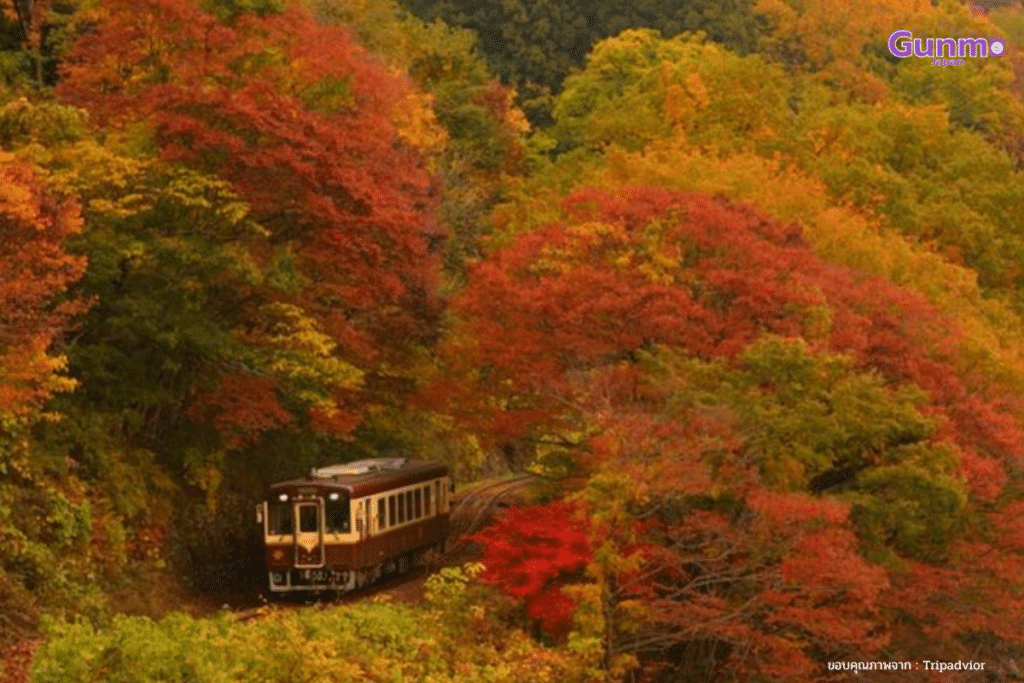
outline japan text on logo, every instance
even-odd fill
[[[915,37],[910,30],[898,30],[889,35],[888,48],[891,54],[899,58],[915,57],[922,58],[932,58],[932,66],[963,66],[964,58],[985,57],[1000,57],[1006,53],[1006,42],[1000,37],[990,38],[978,35],[969,37],[951,38]]]

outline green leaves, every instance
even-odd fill
[[[968,524],[966,505],[967,499],[963,484],[950,474],[924,465],[921,461],[935,460],[928,454],[915,458],[904,449],[902,461],[892,465],[869,470],[858,477],[854,493],[850,497],[854,503],[850,517],[858,526],[867,542],[869,556],[891,562],[897,557],[882,550],[887,545],[900,555],[935,564],[946,562],[950,546],[962,536]]]
[[[891,388],[876,374],[856,372],[850,357],[812,352],[803,341],[768,338],[749,346],[733,366],[687,360],[668,351],[657,352],[647,361],[655,371],[649,380],[654,391],[665,391],[672,409],[712,414],[723,410],[735,420],[735,430],[742,439],[742,454],[759,468],[761,481],[770,488],[837,495],[855,503],[851,516],[868,551],[876,556],[886,546],[907,557],[937,563],[965,529],[967,499],[963,482],[957,476],[957,454],[951,445],[932,442],[937,425],[922,414],[926,396],[915,387]]]
[[[600,679],[586,675],[583,658],[567,650],[548,649],[533,642],[522,631],[492,621],[479,604],[461,612],[450,609],[466,591],[465,583],[479,571],[471,565],[464,570],[450,568],[432,580],[435,597],[446,596],[441,604],[422,607],[376,600],[325,609],[285,610],[266,609],[244,623],[228,612],[200,620],[175,612],[158,621],[140,617],[118,616],[99,629],[84,621],[73,623],[48,622],[49,641],[38,652],[32,668],[32,683],[89,683],[100,679],[117,683],[141,680],[172,683],[185,679],[199,683],[226,683],[258,680],[268,683],[324,682],[341,683],[429,680],[441,683],[514,683],[527,680],[537,683],[581,683]]]
[[[519,0],[493,0],[483,3],[460,0],[407,0],[402,4],[423,19],[440,18],[450,24],[471,29],[479,36],[483,52],[502,80],[516,85],[523,98],[523,105],[535,123],[548,123],[551,95],[561,90],[563,79],[574,70],[582,67],[587,54],[599,41],[632,28],[649,28],[663,36],[673,37],[684,31],[703,31],[713,39],[744,52],[754,48],[765,24],[755,12],[754,3],[747,0],[729,0],[725,2],[624,2],[617,0],[578,3],[550,0],[543,2],[523,2]]]
[[[741,357],[739,363],[740,398],[736,407],[748,430],[748,450],[755,458],[778,468],[788,457],[799,461],[803,470],[800,487],[805,489],[810,481],[832,470],[859,470],[877,459],[885,461],[893,448],[926,440],[934,431],[934,426],[917,411],[925,403],[925,394],[909,387],[893,392],[878,375],[855,373],[850,357],[813,356],[802,343],[769,339],[751,346]]]

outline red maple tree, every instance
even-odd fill
[[[1010,504],[1019,488],[1014,479],[1024,447],[1020,405],[1009,384],[961,369],[958,324],[919,296],[882,279],[822,261],[802,239],[798,225],[782,225],[752,209],[707,195],[656,188],[624,188],[617,190],[578,189],[564,203],[562,219],[511,239],[473,269],[470,284],[452,305],[463,325],[448,345],[446,376],[430,397],[498,444],[560,441],[583,475],[620,472],[661,506],[655,511],[633,506],[618,528],[596,533],[596,538],[619,538],[620,549],[637,543],[631,522],[645,518],[649,561],[642,580],[618,575],[617,600],[640,600],[653,616],[645,636],[619,637],[624,647],[642,653],[647,645],[678,655],[685,649],[702,661],[731,662],[732,669],[815,681],[823,658],[871,658],[882,646],[910,657],[915,641],[969,657],[968,641],[991,653],[1023,639],[1013,626],[1024,613],[1018,597],[1024,520]],[[771,490],[745,454],[742,436],[712,412],[693,411],[681,417],[669,410],[669,396],[640,382],[643,354],[665,347],[684,357],[736,367],[745,349],[764,336],[805,339],[811,353],[841,353],[853,359],[852,371],[881,379],[888,388],[919,387],[927,396],[919,410],[937,425],[923,445],[953,459],[950,500],[963,496],[965,527],[947,529],[951,540],[930,556],[914,556],[883,537],[871,542],[891,545],[889,565],[866,559],[864,544],[845,504],[804,491]],[[710,456],[701,449],[714,446],[715,476],[702,493],[694,489]],[[761,391],[774,391],[770,376]]]
[[[471,538],[483,546],[484,553],[481,559],[486,568],[483,579],[512,596],[523,599],[527,614],[541,630],[557,641],[564,641],[571,628],[575,601],[562,592],[562,586],[580,580],[592,554],[586,523],[577,507],[563,500],[545,505],[512,509],[494,524]]]
[[[113,129],[148,129],[163,158],[222,177],[250,205],[253,218],[269,232],[265,248],[253,256],[266,265],[285,259],[294,271],[254,293],[256,300],[286,302],[304,311],[335,342],[337,356],[371,374],[379,363],[399,361],[411,346],[435,339],[441,308],[436,281],[439,264],[434,248],[443,234],[435,220],[436,190],[423,156],[397,125],[412,97],[411,83],[391,72],[358,44],[347,29],[317,24],[302,3],[290,2],[283,11],[260,15],[242,12],[224,20],[188,0],[108,0],[93,15],[94,29],[81,37],[68,55],[58,93],[62,99],[88,110],[98,124]],[[334,397],[340,409],[313,424],[346,431],[358,422],[368,397],[341,391]]]

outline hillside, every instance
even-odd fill
[[[389,0],[109,0],[4,4],[0,37],[0,624],[14,647],[39,642],[31,680],[197,680],[243,680],[259,669],[271,680],[297,680],[308,659],[330,667],[336,679],[820,681],[845,675],[837,663],[878,662],[900,666],[899,680],[934,680],[929,662],[973,662],[962,680],[1012,680],[1024,654],[1024,501],[1024,269],[1024,13],[1019,8],[877,0],[851,8],[836,2],[515,4],[412,3],[404,10]],[[492,469],[538,474],[536,504],[513,511],[480,537],[484,566],[436,580],[434,602],[409,608],[369,602],[319,615],[272,615],[256,624],[182,616],[187,600],[260,579],[260,538],[249,520],[266,484],[320,466],[389,452],[445,461],[461,483]],[[927,58],[899,58],[887,46],[897,28],[923,35],[1000,36],[1007,50],[938,68]],[[279,671],[269,643],[283,637],[301,644]],[[374,644],[337,632],[381,622]],[[857,673],[857,680],[893,680],[888,668]],[[225,645],[215,652],[191,645],[212,633]],[[132,658],[164,662],[143,674]]]

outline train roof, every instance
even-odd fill
[[[312,469],[309,476],[270,484],[271,489],[282,487],[319,485],[346,490],[353,497],[368,495],[448,475],[448,467],[442,463],[402,458],[376,458]]]

